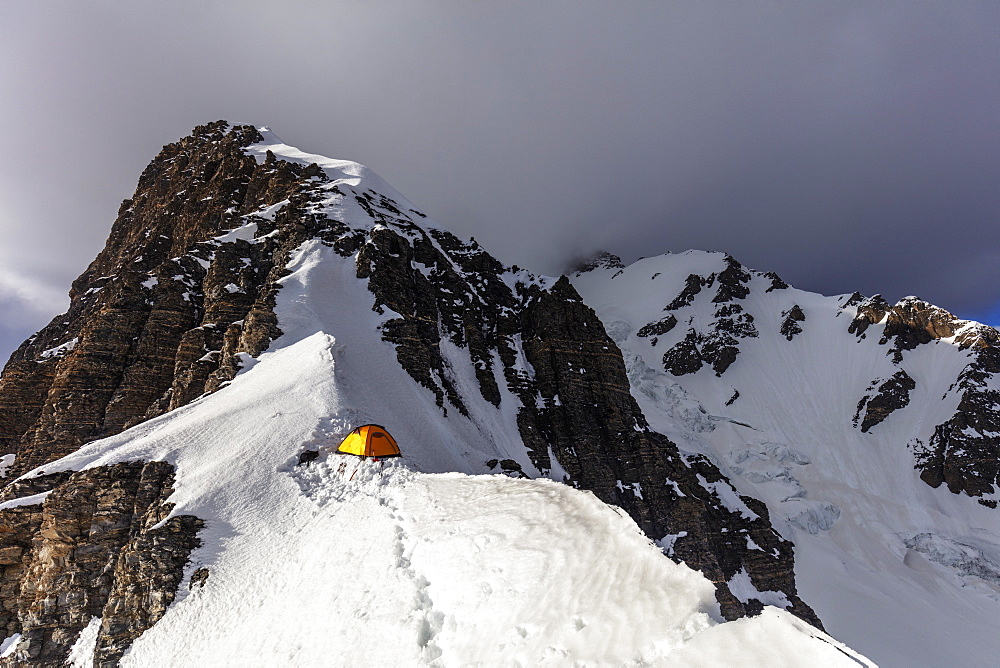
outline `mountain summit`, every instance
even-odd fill
[[[0,377],[0,429],[6,480],[0,511],[4,641],[0,663],[56,665],[179,664],[294,665],[513,663],[851,665],[867,661],[823,633],[821,617],[839,637],[888,664],[923,655],[934,626],[978,635],[998,597],[996,332],[912,299],[891,306],[876,298],[828,298],[793,290],[776,276],[749,271],[729,256],[692,252],[624,265],[610,255],[558,280],[503,265],[482,248],[443,229],[366,167],[289,148],[267,129],[218,121],[163,149],[141,175],[135,195],[123,203],[105,248],[72,287],[70,309],[17,349]],[[384,424],[404,455],[388,463],[359,462],[334,450],[354,426]],[[858,629],[857,621],[895,613],[888,639]],[[907,628],[905,607],[933,589],[932,610]],[[985,642],[945,652],[972,661],[995,650]]]

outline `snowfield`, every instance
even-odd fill
[[[636,336],[641,327],[664,318],[664,309],[684,288],[687,275],[719,273],[726,267],[724,254],[691,251],[643,259],[621,270],[601,268],[572,278],[587,304],[596,310],[626,359],[632,392],[654,430],[670,436],[684,451],[702,453],[714,461],[740,492],[766,502],[775,528],[794,543],[798,592],[814,609],[832,634],[887,666],[995,666],[1000,652],[1000,513],[967,496],[951,494],[944,485],[935,490],[919,479],[909,442],[927,438],[957,411],[959,396],[949,388],[970,358],[950,340],[940,340],[906,351],[898,367],[877,342],[882,328],[874,324],[863,340],[848,331],[856,307],[840,308],[848,296],[828,297],[791,288],[768,291],[770,278],[753,275],[748,296],[738,301],[760,335],[739,340],[740,356],[720,377],[709,367],[678,377],[664,370],[663,354],[685,336],[689,326],[705,328],[715,317],[714,288],[703,291],[690,305],[674,311],[679,324],[659,338]],[[874,378],[888,378],[902,368],[917,382],[909,403],[865,434],[853,424],[853,415]],[[778,330],[785,313],[797,304],[805,314],[801,332],[788,341]]]
[[[133,643],[122,666],[493,666],[871,666],[870,661],[782,610],[770,607],[757,617],[723,624],[709,580],[665,557],[628,516],[585,492],[548,480],[516,480],[496,475],[475,475],[488,457],[512,457],[531,469],[513,421],[515,398],[444,419],[432,396],[400,369],[392,345],[382,342],[377,328],[388,316],[372,312],[373,297],[355,273],[354,262],[315,241],[305,243],[292,260],[277,302],[282,337],[221,391],[112,437],[94,442],[44,470],[78,469],[134,459],[171,461],[177,467],[173,514],[193,514],[207,521],[180,592],[164,618]],[[365,421],[381,423],[396,437],[405,457],[374,464],[333,452],[341,436]],[[96,621],[82,633],[72,654],[76,665],[87,665],[96,637]],[[199,567],[210,570],[205,584],[187,589],[188,578]],[[311,464],[298,465],[298,457],[307,448],[321,453]],[[458,370],[464,351],[450,351]]]

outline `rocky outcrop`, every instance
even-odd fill
[[[704,286],[708,284],[708,280],[696,274],[690,274],[685,281],[685,286],[682,290],[663,310],[672,311],[682,308],[691,304]]]
[[[863,298],[855,292],[842,308],[857,306],[857,312],[848,330],[864,339],[869,326],[883,324],[878,344],[885,347],[894,364],[901,364],[909,351],[947,339],[961,351],[968,351],[969,361],[942,400],[957,398],[957,408],[950,419],[934,428],[934,433],[927,439],[914,439],[910,444],[922,480],[934,488],[945,484],[952,493],[981,497],[1000,488],[1000,405],[997,376],[1000,372],[1000,333],[991,327],[959,319],[943,309],[913,297],[907,297],[891,306],[879,296]],[[864,396],[858,406],[856,425],[863,408],[866,412],[860,427],[866,431],[880,422],[891,412],[905,406],[915,383],[903,370],[879,387],[874,396]],[[983,506],[996,507],[996,500],[980,499]]]
[[[442,336],[470,352],[482,397],[494,405],[500,405],[500,393],[493,370],[493,354],[504,337],[512,336],[517,327],[512,314],[516,296],[500,278],[505,271],[501,264],[473,242],[463,242],[449,233],[439,230],[426,231],[404,218],[387,227],[376,229],[360,250],[357,258],[358,276],[369,279],[369,287],[375,295],[377,311],[386,306],[401,316],[383,324],[383,339],[395,343],[400,364],[412,377],[435,394],[438,405],[447,413],[446,402],[464,415],[467,409],[453,382],[441,349]]]
[[[18,505],[16,499],[0,512],[0,535],[4,536],[0,554],[4,556],[2,590],[4,623],[7,636],[21,635],[13,655],[0,660],[0,665],[62,666],[80,632],[96,617],[102,619],[94,656],[96,666],[114,666],[133,639],[160,619],[173,599],[191,551],[200,544],[197,534],[203,524],[198,518],[183,515],[170,517],[171,505],[163,502],[172,493],[173,467],[165,462],[129,462],[19,482],[16,492],[37,492]]]
[[[857,312],[849,327],[849,331],[863,339],[869,326],[878,323],[884,323],[879,344],[884,345],[891,342],[888,352],[897,364],[902,361],[904,351],[913,350],[919,345],[954,336],[961,321],[945,310],[913,297],[907,297],[890,306],[879,294],[872,297],[858,300],[853,297],[844,305],[857,305]]]
[[[891,341],[894,355],[900,355],[903,350],[911,350],[922,344],[938,339],[954,336],[959,321],[947,311],[913,297],[906,297],[888,310],[885,325],[880,343]]]
[[[957,395],[959,400],[957,408],[952,418],[936,427],[928,442],[917,441],[911,444],[914,450],[921,479],[935,488],[945,483],[950,492],[979,497],[1000,490],[1000,381],[1000,334],[996,329],[966,322],[963,327],[956,327],[956,339],[962,348],[970,351],[972,360],[961,373],[949,392]],[[984,506],[996,507],[997,501],[988,499],[979,499]]]
[[[706,361],[699,348],[700,336],[693,330],[689,330],[683,339],[664,353],[662,361],[665,370],[677,376],[694,373],[701,369]]]
[[[868,327],[882,321],[891,306],[879,294],[868,298],[856,299],[861,296],[856,294],[846,301],[844,307],[857,306],[856,313],[847,330],[861,339],[865,338]]]
[[[69,477],[68,473],[33,478],[26,481],[19,481],[15,489],[8,488],[9,495],[13,498],[26,499],[21,505],[8,504],[0,513],[0,607],[0,624],[2,624],[5,639],[21,633],[22,625],[18,612],[21,599],[21,590],[26,571],[32,560],[31,555],[34,541],[42,524],[42,502],[44,495]]]
[[[764,272],[762,276],[770,280],[770,286],[764,291],[767,293],[777,290],[781,290],[788,289],[790,286],[774,272]]]
[[[806,317],[800,306],[796,303],[792,308],[782,312],[782,322],[780,328],[780,332],[787,340],[791,341],[795,335],[799,334],[803,331],[799,323],[804,322]]]
[[[0,450],[18,455],[8,479],[71,452],[87,441],[106,436],[188,402],[228,381],[238,368],[238,353],[259,354],[277,334],[273,312],[275,284],[295,243],[295,232],[258,215],[263,207],[295,197],[309,181],[301,166],[281,161],[259,163],[242,149],[262,138],[252,126],[230,126],[222,121],[197,128],[191,136],[165,147],[143,172],[133,197],[123,202],[104,250],[73,284],[70,309],[24,343],[11,357],[0,380]],[[257,233],[218,239],[219,234],[257,221]]]
[[[860,426],[862,432],[868,432],[871,428],[885,420],[893,411],[903,408],[908,405],[911,391],[916,387],[915,381],[903,370],[899,370],[889,378],[884,380],[875,380],[869,386],[868,392],[860,401],[853,419],[854,427]],[[862,410],[864,414],[862,419]]]
[[[715,308],[715,317],[701,333],[691,328],[684,339],[665,352],[662,360],[665,370],[675,375],[682,375],[696,372],[705,365],[710,366],[719,377],[735,362],[740,352],[739,343],[740,339],[757,337],[758,333],[753,323],[755,319],[737,303],[723,303]],[[725,287],[726,294],[732,294],[733,288]]]
[[[657,321],[645,325],[636,332],[636,336],[642,338],[651,337],[657,337],[665,334],[671,331],[678,323],[677,318],[671,314]]]
[[[585,273],[599,268],[612,269],[623,269],[625,265],[622,262],[620,257],[606,251],[599,251],[588,259],[577,263],[572,267],[571,271],[577,274]]]
[[[75,450],[81,445],[183,405],[224,385],[238,371],[242,354],[257,355],[280,333],[273,310],[279,281],[292,252],[315,226],[310,211],[317,186],[326,180],[318,168],[249,155],[244,149],[262,138],[253,126],[232,126],[222,121],[197,128],[191,136],[165,147],[142,174],[134,196],[123,203],[104,250],[72,286],[70,308],[15,351],[0,378],[0,448],[17,456],[5,475],[8,480]],[[95,654],[96,665],[113,665],[133,640],[163,615],[178,587],[201,520],[187,516],[167,518],[172,469],[167,463],[132,463],[15,481],[3,493],[10,500],[48,492],[44,499],[0,511],[0,623],[22,639],[7,664],[61,665],[70,646],[93,617],[102,619]]]
[[[950,491],[977,497],[990,494],[1000,487],[1000,393],[997,380],[1000,373],[1000,333],[991,327],[958,319],[945,310],[913,297],[906,297],[892,306],[879,296],[864,298],[855,293],[842,307],[857,306],[857,312],[848,329],[862,339],[871,325],[883,324],[878,344],[885,347],[894,364],[902,363],[907,352],[947,339],[961,351],[967,351],[970,360],[942,400],[958,399],[956,411],[949,420],[936,426],[929,439],[913,439],[910,445],[922,480],[935,488],[945,483]],[[882,384],[873,396],[866,396],[859,402],[855,425],[865,409],[865,416],[861,423],[862,431],[866,431],[880,422],[891,412],[905,406],[915,383],[903,370]],[[996,501],[982,498],[983,505],[995,507]]]
[[[747,285],[751,279],[751,274],[743,268],[741,264],[727,254],[725,257],[726,269],[710,277],[707,285],[711,287],[713,276],[718,283],[717,293],[713,299],[713,303],[724,303],[746,298],[751,291]]]
[[[733,258],[727,254],[723,259],[725,269],[705,276],[689,275],[681,292],[663,308],[669,314],[656,323],[650,323],[641,329],[638,336],[667,333],[683,318],[689,325],[687,334],[664,353],[662,360],[664,369],[675,376],[695,373],[707,364],[719,377],[735,362],[740,353],[740,340],[759,336],[752,317],[739,302],[749,296],[754,275]],[[712,301],[715,316],[708,323],[697,324],[692,317],[679,316],[678,312],[692,305],[703,289],[716,287]],[[769,291],[788,287],[775,275],[759,275],[770,280]]]

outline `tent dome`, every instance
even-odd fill
[[[365,457],[389,457],[402,456],[394,438],[382,426],[371,424],[357,427],[345,437],[338,448],[338,452]]]

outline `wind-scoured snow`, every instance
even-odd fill
[[[333,159],[320,155],[307,153],[286,144],[272,131],[267,126],[261,126],[257,128],[264,141],[248,146],[244,151],[261,163],[265,162],[268,152],[272,153],[277,159],[305,166],[316,164],[331,181],[327,186],[331,191],[334,187],[341,186],[355,189],[359,192],[369,189],[394,201],[404,214],[416,213],[414,205],[374,171],[364,165],[352,161]],[[418,214],[421,226],[425,228],[440,227],[431,220]],[[366,216],[359,216],[354,220],[343,220],[354,227],[360,221],[365,221],[366,226],[370,226],[370,219]],[[354,202],[342,202],[350,207]],[[344,217],[334,215],[340,220]]]
[[[594,665],[872,666],[865,658],[782,610],[769,608],[759,617],[722,624],[712,583],[695,571],[667,559],[628,516],[587,493],[549,480],[517,480],[498,475],[474,475],[488,458],[513,458],[531,471],[516,425],[516,397],[506,392],[498,408],[481,401],[466,418],[452,411],[446,419],[431,394],[400,368],[393,345],[382,341],[378,327],[394,314],[373,312],[374,298],[356,272],[355,260],[313,239],[294,252],[276,302],[282,336],[256,361],[246,357],[243,371],[220,391],[44,466],[45,473],[132,460],[167,460],[176,466],[173,514],[194,514],[206,522],[177,598],[164,617],[135,642],[121,661],[125,666]],[[401,446],[403,458],[376,463],[334,453],[339,440],[355,426],[370,422],[386,426]],[[455,384],[473,383],[467,350],[443,347]],[[201,567],[210,571],[204,584],[187,589],[188,576]],[[308,449],[321,453],[312,463],[299,465],[299,455]],[[350,164],[321,163],[353,179]],[[82,634],[74,658],[94,641]],[[290,150],[267,144],[278,155],[299,156]],[[554,463],[550,476],[561,480],[561,469]]]
[[[723,254],[692,251],[643,259],[623,269],[599,268],[572,278],[587,304],[596,310],[626,359],[632,391],[654,429],[671,437],[683,450],[705,454],[727,475],[739,493],[765,501],[776,529],[795,543],[796,577],[800,596],[812,606],[832,634],[886,666],[945,665],[993,665],[1000,651],[996,622],[1000,617],[1000,584],[986,576],[1000,551],[1000,514],[969,497],[930,487],[919,479],[909,442],[926,438],[957,411],[959,396],[949,388],[971,357],[949,338],[908,349],[898,366],[878,339],[882,326],[872,325],[863,340],[848,331],[856,307],[841,308],[847,297],[828,297],[793,289],[771,289],[771,278],[752,272],[749,296],[735,300],[751,317],[759,336],[740,338],[738,359],[719,376],[707,365],[695,373],[675,376],[664,369],[663,355],[693,328],[704,330],[716,316],[715,286],[703,289],[689,306],[672,309],[678,325],[660,337],[637,337],[638,329],[665,317],[664,308],[680,294],[690,273],[706,277],[726,268]],[[916,382],[908,403],[864,434],[851,420],[874,379],[888,378],[903,368]],[[798,304],[806,318],[790,341],[779,330],[784,314]]]

